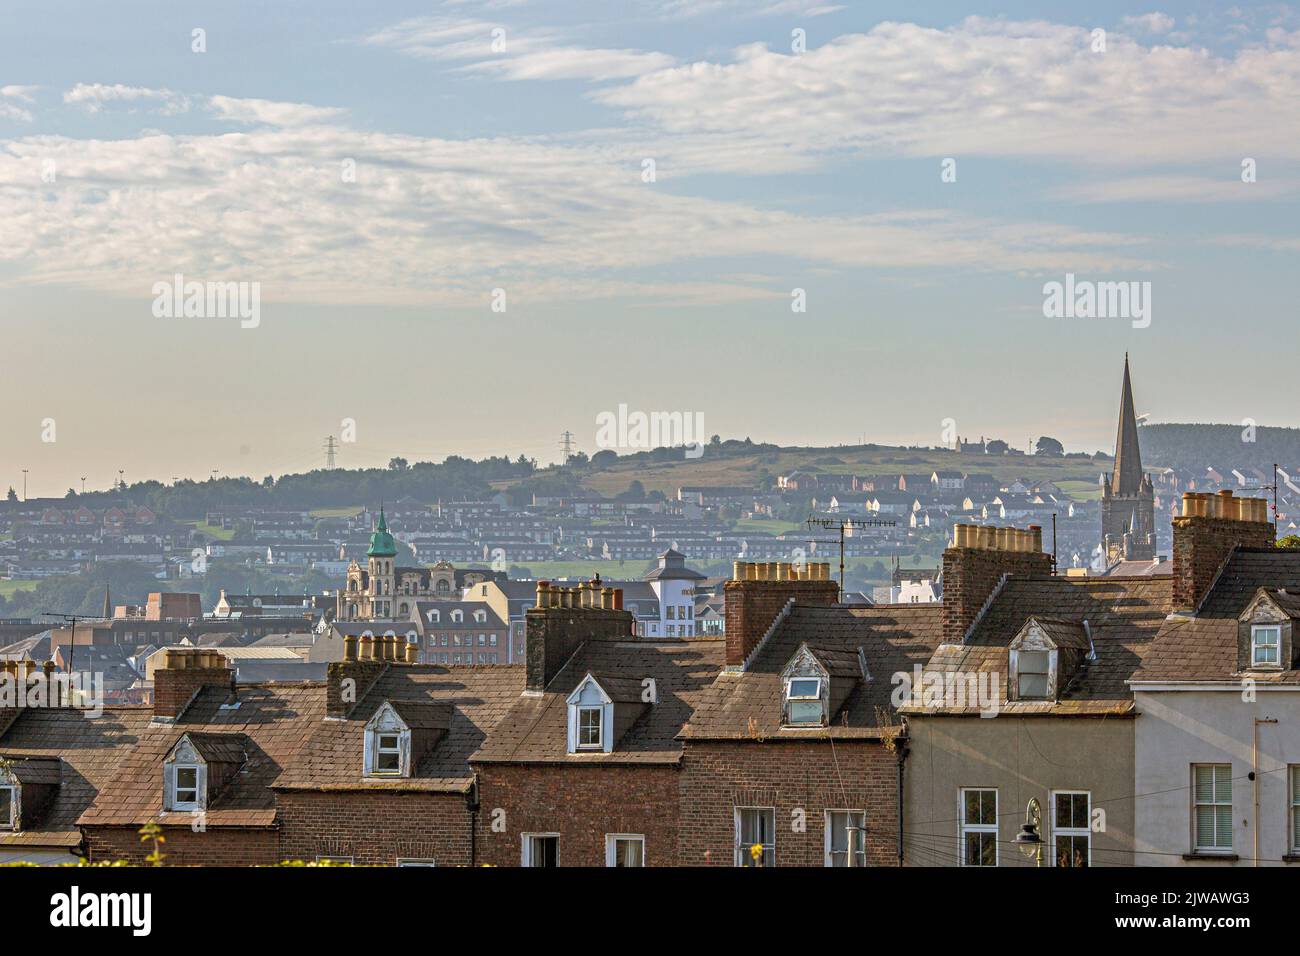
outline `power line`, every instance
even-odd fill
[[[337,449],[335,436],[329,435],[325,440],[324,446],[325,454],[326,468],[332,470],[336,468],[336,455]]]
[[[567,428],[562,434],[560,442],[560,447],[563,453],[563,462],[567,463],[573,455],[574,436]]]

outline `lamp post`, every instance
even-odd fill
[[[1036,798],[1031,798],[1027,804],[1025,822],[1013,841],[1027,858],[1034,857],[1036,867],[1042,867],[1042,859],[1043,841],[1040,834],[1042,822],[1041,806]]]

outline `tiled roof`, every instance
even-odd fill
[[[1097,657],[1084,665],[1061,695],[1062,702],[1089,700],[1132,700],[1126,681],[1141,664],[1172,606],[1172,578],[1163,575],[1125,578],[1010,578],[971,634],[966,644],[1000,648],[1004,679],[1006,648],[1031,616],[1062,621],[1087,622]]]
[[[298,684],[246,685],[238,689],[238,707],[224,707],[230,695],[227,688],[205,687],[174,724],[151,723],[140,730],[138,742],[130,749],[96,799],[79,821],[84,825],[138,826],[148,822],[189,821],[190,813],[164,813],[162,761],[184,733],[245,734],[247,755],[241,769],[207,807],[206,826],[269,826],[275,822],[275,802],[270,787],[297,756],[324,715],[325,689],[319,682]]]
[[[725,642],[719,639],[688,639],[684,640],[587,641],[574,654],[539,696],[520,697],[472,759],[474,763],[504,762],[645,763],[677,763],[683,746],[676,737],[721,669],[725,655]],[[616,743],[611,753],[567,754],[567,698],[589,671],[602,683],[617,678],[623,688],[653,678],[657,698]]]
[[[117,775],[119,765],[152,718],[152,709],[147,707],[106,707],[100,716],[93,718],[83,711],[64,708],[29,708],[22,710],[7,731],[0,738],[0,756],[11,759],[30,757],[58,757],[62,762],[60,784],[52,802],[33,829],[0,835],[0,844],[76,845],[81,840],[75,821],[95,798],[97,791]]]
[[[1300,593],[1300,549],[1242,549],[1233,553],[1195,616],[1171,618],[1160,631],[1138,672],[1132,676],[1135,681],[1232,681],[1238,679],[1238,619],[1259,589],[1289,592],[1284,596],[1274,595],[1273,599],[1293,604]],[[1278,672],[1251,671],[1249,676],[1262,683],[1300,683],[1300,671],[1286,670]]]
[[[520,665],[448,666],[403,665],[390,667],[370,687],[344,720],[317,720],[310,730],[310,739],[276,784],[277,789],[308,790],[411,790],[465,792],[473,781],[468,759],[519,696],[524,686],[524,668]],[[386,699],[394,704],[405,721],[408,704],[448,704],[452,706],[447,732],[415,767],[411,778],[363,778],[364,726]]]
[[[939,604],[913,604],[866,607],[795,605],[742,674],[724,673],[702,696],[683,738],[741,739],[775,737],[873,736],[879,733],[877,710],[891,714],[892,674],[925,664],[942,639],[942,610]],[[831,715],[831,727],[810,729],[782,728],[782,671],[803,642],[816,656],[856,655],[858,647],[863,647],[871,680],[856,687],[838,713]]]

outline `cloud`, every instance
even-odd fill
[[[146,134],[112,141],[41,136],[6,141],[0,152],[0,259],[9,283],[74,283],[137,297],[176,272],[197,278],[261,281],[265,301],[484,307],[492,288],[506,288],[512,306],[582,299],[734,301],[789,295],[788,284],[735,277],[765,271],[771,263],[811,278],[838,271],[876,269],[962,272],[1107,271],[1151,268],[1141,237],[1041,223],[963,216],[948,210],[912,210],[870,215],[806,215],[737,201],[678,195],[640,180],[640,163],[607,147],[498,139],[457,140],[358,131],[327,122],[201,135]],[[679,269],[725,262],[726,280],[699,281]],[[57,185],[34,185],[45,160],[58,164]]]
[[[538,29],[513,29],[486,21],[439,17],[427,17],[407,20],[369,35],[362,42],[395,50],[405,55],[457,64],[460,71],[488,74],[504,80],[562,80],[583,79],[596,82],[636,77],[672,66],[677,61],[667,54],[629,49],[590,48],[563,43],[553,31]]]
[[[1121,22],[1124,26],[1150,34],[1167,34],[1173,29],[1175,22],[1171,16],[1161,12],[1152,12],[1141,15],[1124,17]]]
[[[1052,191],[1056,198],[1092,203],[1172,202],[1185,203],[1245,202],[1265,200],[1271,201],[1297,194],[1297,183],[1273,178],[1263,182],[1245,183],[1240,178],[1240,169],[1228,167],[1223,176],[1186,175],[1170,173],[1090,181],[1067,185]]]
[[[72,89],[64,93],[63,100],[66,104],[80,105],[93,114],[99,112],[109,104],[127,104],[133,109],[137,106],[151,107],[168,116],[185,112],[190,108],[189,98],[165,89],[156,89],[123,85],[87,84],[79,83]]]
[[[1092,53],[1089,29],[1041,22],[1018,23],[972,18],[944,30],[903,23],[881,23],[866,33],[842,36],[802,54],[782,53],[759,43],[736,49],[730,62],[697,62],[649,73],[632,81],[591,91],[596,101],[621,109],[629,120],[691,146],[698,156],[717,155],[720,168],[745,171],[744,156],[759,157],[766,167],[802,168],[837,157],[1007,157],[1100,166],[1184,164],[1207,159],[1238,162],[1244,156],[1300,157],[1300,33],[1273,32],[1266,44],[1246,46],[1226,58],[1195,48],[1144,45],[1112,34],[1105,53]]]
[[[32,94],[39,88],[34,86],[7,85],[0,87],[0,119],[7,119],[24,122],[31,122],[33,118],[32,112],[18,103],[33,103]]]
[[[344,115],[346,111],[342,109],[260,99],[234,98],[223,96],[212,96],[208,102],[209,107],[222,119],[239,123],[287,127],[324,123]]]

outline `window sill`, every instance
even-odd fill
[[[1211,852],[1198,851],[1181,855],[1184,861],[1238,862],[1239,858],[1236,853],[1215,853]]]
[[[1291,852],[1283,856],[1282,859],[1284,863],[1300,863],[1300,852]]]

